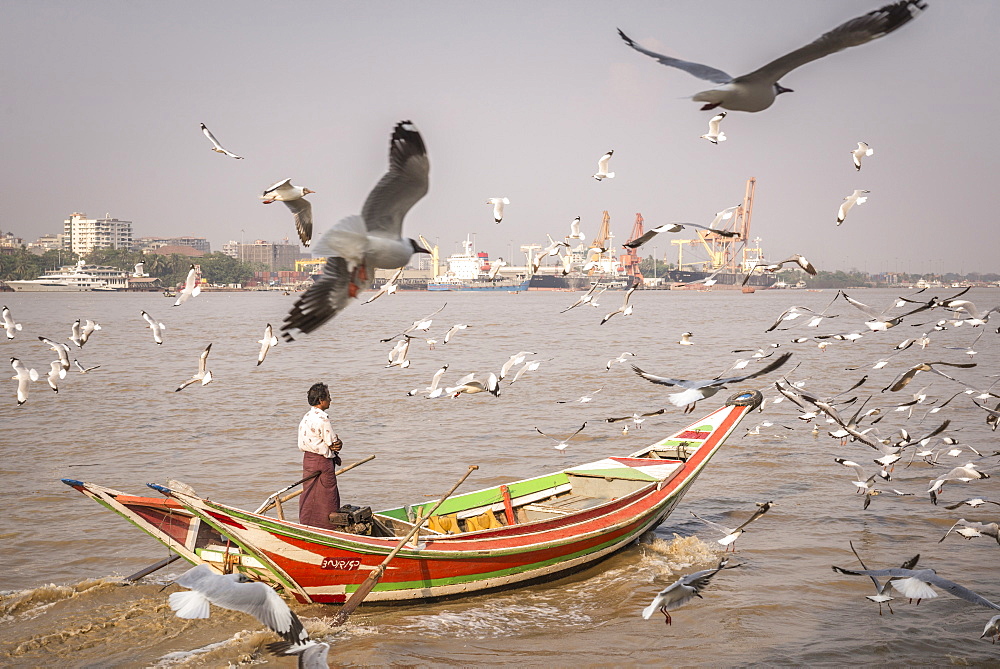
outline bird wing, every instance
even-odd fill
[[[303,334],[314,331],[346,307],[351,298],[349,286],[353,277],[344,258],[337,256],[329,256],[323,269],[321,277],[315,281],[297,301],[285,319],[281,328],[282,334],[286,341],[295,340],[289,330],[296,329]],[[358,291],[362,290],[363,286],[358,286]]]
[[[778,58],[750,73],[738,77],[733,81],[737,83],[750,80],[759,80],[776,82],[789,72],[805,64],[850,47],[861,45],[894,31],[914,18],[927,5],[921,4],[921,0],[901,0],[849,20],[826,33],[810,43]]]
[[[729,535],[736,531],[736,528],[729,528],[703,518],[691,511],[692,516],[724,535]]]
[[[689,381],[653,375],[646,372],[632,364],[632,368],[635,373],[648,381],[659,385],[689,387],[685,384],[691,383]]]
[[[667,56],[645,49],[637,44],[622,31],[618,28],[618,33],[627,45],[640,52],[655,59],[660,63],[667,66],[677,68],[687,72],[698,78],[718,84],[725,84],[732,81],[734,77],[723,71],[706,65],[678,59]]]
[[[207,359],[209,355],[211,348],[212,344],[210,343],[206,348],[200,355],[199,360],[199,373],[203,375],[207,372]]]
[[[931,572],[929,575],[921,575],[921,579],[926,581],[957,597],[978,605],[996,610],[1000,610],[1000,606],[970,590],[956,583],[938,576]]]
[[[395,127],[391,138],[389,158],[389,169],[369,194],[362,208],[362,216],[369,232],[373,235],[399,239],[404,216],[428,191],[429,164],[424,143],[418,129],[409,121],[401,121]]]
[[[769,503],[759,508],[745,521],[734,529],[733,532],[741,530],[765,514],[771,508],[771,504]]]
[[[219,149],[223,149],[220,144],[211,132],[203,122],[201,128],[206,137],[210,140],[215,147]]]
[[[873,319],[881,319],[882,313],[850,297],[841,291],[841,295],[851,304]]]
[[[294,216],[294,222],[300,239],[305,247],[309,247],[312,236],[313,225],[312,206],[310,201],[304,197],[293,200],[286,200],[282,202],[291,210]]]
[[[763,368],[749,374],[742,376],[714,380],[711,385],[724,385],[728,383],[736,383],[748,379],[764,375],[779,368],[786,363],[792,354],[790,352],[784,354],[768,365]]]

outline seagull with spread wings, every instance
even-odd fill
[[[394,128],[390,142],[389,169],[369,194],[359,216],[351,216],[339,222],[324,234],[314,251],[328,256],[321,276],[295,304],[282,325],[282,336],[289,341],[294,340],[293,332],[306,333],[313,332],[345,308],[351,299],[357,297],[375,268],[391,269],[404,266],[414,253],[431,253],[413,239],[401,237],[403,219],[407,213],[428,191],[429,162],[422,137],[411,121],[400,121]]]
[[[674,406],[685,407],[684,413],[691,413],[695,408],[696,402],[714,395],[731,383],[736,383],[749,379],[764,375],[779,368],[787,362],[792,354],[785,353],[770,364],[752,373],[740,376],[702,380],[690,380],[676,379],[649,374],[633,364],[632,367],[635,373],[651,383],[668,386],[678,386],[686,389],[682,392],[670,394],[668,399]]]
[[[781,78],[802,65],[850,47],[861,45],[894,31],[918,15],[927,6],[923,0],[899,0],[850,20],[824,34],[809,44],[786,54],[747,74],[736,77],[716,68],[667,56],[641,47],[619,29],[618,34],[629,46],[667,66],[681,69],[698,78],[712,82],[716,86],[693,95],[692,100],[705,103],[701,110],[707,110],[719,107],[735,111],[758,112],[770,107],[778,95],[793,91],[778,83]]]
[[[709,583],[712,577],[723,569],[732,569],[740,566],[739,564],[728,566],[728,559],[724,558],[720,561],[718,566],[713,569],[699,571],[683,576],[669,586],[658,593],[650,605],[643,610],[642,615],[644,619],[648,619],[658,610],[665,615],[665,624],[672,625],[672,619],[667,607],[676,609],[688,602],[695,597],[701,597],[700,593]]]
[[[272,185],[264,190],[260,197],[263,204],[270,204],[276,201],[282,201],[293,214],[295,226],[300,240],[305,247],[309,247],[311,242],[313,226],[313,216],[311,202],[304,196],[316,192],[308,188],[293,186],[290,177]]]
[[[717,523],[702,518],[693,512],[691,512],[695,518],[724,535],[723,538],[718,540],[719,544],[724,546],[728,552],[730,545],[735,553],[735,542],[745,531],[746,527],[766,513],[774,504],[773,500],[762,503],[756,503],[758,509],[745,521],[736,527],[732,528],[725,527]]]
[[[218,153],[223,154],[235,159],[243,159],[243,157],[233,153],[221,146],[221,145],[204,123],[200,123],[200,127],[203,133],[210,141],[213,145],[212,150]]]

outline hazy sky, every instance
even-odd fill
[[[894,34],[803,66],[781,80],[792,90],[760,114],[732,112],[722,125],[729,139],[717,147],[700,138],[711,115],[688,98],[709,84],[627,48],[615,33],[618,26],[646,47],[742,75],[885,1],[744,0],[629,2],[103,2],[6,0],[0,36],[0,150],[5,197],[0,200],[0,229],[29,239],[59,230],[71,211],[134,221],[134,236],[206,236],[216,250],[228,239],[295,239],[291,216],[283,205],[262,206],[257,197],[263,188],[286,177],[311,189],[317,232],[360,209],[368,191],[385,170],[389,135],[394,122],[411,118],[425,138],[431,163],[431,191],[407,216],[403,234],[424,234],[449,254],[468,233],[475,233],[479,249],[506,257],[509,246],[565,235],[577,214],[590,240],[607,208],[618,243],[625,241],[638,211],[649,226],[678,220],[708,224],[716,211],[741,201],[747,177],[758,178],[751,231],[772,260],[801,252],[822,269],[1000,272],[994,222],[1000,134],[997,130],[1000,2],[930,0],[927,11]],[[871,189],[870,199],[837,228],[834,217],[842,199],[855,188]],[[247,157],[240,162],[212,152],[198,123],[205,122],[227,148]],[[614,180],[594,181],[597,158],[612,148]],[[863,139],[876,150],[858,174],[849,153]],[[511,198],[502,224],[494,225],[487,197]],[[659,257],[668,253],[669,242],[657,243]]]

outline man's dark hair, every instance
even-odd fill
[[[316,406],[322,401],[330,398],[328,387],[325,383],[320,382],[312,385],[308,391],[308,402],[310,406]]]

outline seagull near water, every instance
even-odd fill
[[[692,100],[705,103],[701,110],[709,110],[718,107],[734,111],[759,112],[771,106],[778,95],[793,91],[778,83],[782,77],[800,66],[850,47],[864,44],[892,32],[916,17],[927,6],[923,0],[899,0],[845,22],[805,46],[788,53],[745,75],[734,77],[723,71],[703,64],[681,60],[643,48],[619,29],[617,34],[632,48],[655,59],[663,65],[683,70],[694,76],[715,83],[715,87],[695,94]]]
[[[436,371],[432,378],[430,385],[424,388],[417,388],[412,390],[407,393],[408,396],[414,396],[421,393],[426,392],[428,398],[435,398],[441,396],[443,392],[443,389],[439,387],[440,380],[443,375],[450,365],[445,364]]]
[[[612,359],[607,362],[606,367],[607,371],[611,371],[612,366],[616,363],[624,364],[623,363],[627,362],[629,357],[635,357],[636,354],[631,352],[625,351],[617,357]]]
[[[744,522],[734,528],[729,528],[705,519],[692,512],[691,512],[694,517],[724,535],[723,538],[718,540],[719,544],[725,546],[728,552],[730,545],[735,553],[735,542],[745,531],[746,527],[766,513],[774,504],[773,500],[762,503],[756,503],[758,509]]]
[[[506,197],[492,197],[485,202],[488,204],[493,204],[493,214],[495,223],[499,224],[502,220],[505,205],[509,205],[511,201]]]
[[[725,133],[720,130],[720,125],[722,121],[726,116],[728,112],[724,111],[712,117],[709,121],[709,129],[708,133],[701,135],[700,138],[705,139],[716,145],[720,142],[727,140]]]
[[[606,178],[609,179],[615,177],[615,172],[609,172],[608,170],[609,162],[615,150],[610,150],[600,158],[598,162],[598,171],[593,176],[596,180],[601,181]]]
[[[568,446],[568,442],[578,435],[585,428],[587,423],[585,421],[575,432],[563,439],[556,438],[543,432],[535,426],[535,430],[540,434],[556,442],[555,449],[561,451],[565,450]]]
[[[59,363],[64,370],[68,370],[70,367],[69,354],[70,349],[67,345],[60,342],[54,342],[44,337],[39,336],[38,339],[50,347],[54,351],[56,352],[59,358]]]
[[[862,205],[869,199],[864,195],[871,192],[867,190],[854,190],[852,194],[844,198],[844,202],[839,206],[837,217],[837,225],[840,226],[844,221],[850,209],[856,205]]]
[[[293,214],[296,229],[303,246],[309,247],[311,242],[313,226],[313,218],[311,202],[304,196],[316,192],[308,188],[292,186],[291,177],[272,185],[264,190],[260,197],[263,204],[270,204],[276,201],[282,201]]]
[[[190,298],[199,295],[201,291],[199,273],[195,265],[191,264],[185,280],[185,285],[178,294],[177,299],[173,305],[175,307],[179,306],[185,302]]]
[[[97,323],[87,318],[85,325],[81,325],[80,319],[77,319],[72,326],[72,332],[69,338],[78,348],[82,348],[87,342],[94,332],[103,328]]]
[[[211,371],[207,369],[207,359],[211,350],[212,344],[210,343],[200,355],[199,362],[198,372],[189,379],[181,384],[176,388],[175,392],[179,392],[190,385],[200,381],[202,386],[206,385],[212,381],[213,377]]]
[[[698,571],[682,577],[656,595],[651,604],[643,610],[642,615],[644,619],[648,619],[658,610],[665,615],[665,624],[672,625],[672,620],[668,608],[676,609],[685,604],[695,597],[701,598],[700,592],[707,586],[714,575],[725,569],[732,569],[740,566],[739,564],[728,566],[728,559],[724,558],[719,563],[717,567],[713,569]]]
[[[264,583],[250,580],[246,575],[239,573],[219,574],[206,564],[200,564],[181,575],[175,582],[188,590],[172,593],[167,600],[171,608],[179,618],[187,619],[208,618],[210,614],[210,604],[251,615],[282,637],[283,641],[268,645],[268,649],[277,654],[300,654],[299,667],[327,667],[326,660],[329,644],[311,641],[300,620],[275,591]]]
[[[918,600],[934,598],[939,596],[932,586],[936,586],[952,595],[983,607],[1000,610],[1000,606],[990,601],[965,587],[937,575],[934,569],[922,569],[916,570],[904,568],[894,568],[879,570],[852,570],[831,566],[835,572],[847,575],[865,575],[878,578],[888,577],[889,582],[896,591],[909,598]]]
[[[163,342],[162,337],[162,331],[166,327],[162,322],[158,322],[146,312],[143,310],[141,314],[144,320],[148,323],[148,327],[152,330],[154,341],[157,345],[162,345]]]
[[[396,293],[398,286],[397,282],[401,275],[404,268],[401,267],[383,284],[377,292],[366,300],[363,304],[367,304],[372,302],[376,299],[383,295],[394,294]]]
[[[856,170],[860,171],[862,165],[861,161],[863,157],[870,156],[874,153],[873,149],[865,142],[858,142],[858,147],[850,152],[852,155],[853,161],[856,167]]]
[[[89,372],[100,368],[102,366],[99,365],[88,367],[83,366],[78,360],[74,358],[73,363],[77,368],[79,372],[85,374]]]
[[[235,154],[222,147],[213,134],[204,123],[200,123],[200,127],[205,136],[210,140],[213,145],[211,150],[228,156],[235,159],[243,159],[243,157]]]
[[[22,324],[15,322],[8,307],[4,306],[0,312],[0,316],[2,316],[2,326],[5,330],[7,339],[14,339],[14,331],[22,331]]]
[[[19,407],[27,401],[29,382],[34,382],[38,380],[39,376],[36,370],[26,368],[18,358],[11,357],[10,361],[15,373],[13,379],[18,381],[17,392],[17,403]]]
[[[67,373],[66,368],[63,368],[59,361],[52,361],[50,364],[50,371],[47,375],[46,379],[51,389],[58,394],[59,391],[57,381],[65,378]]]
[[[675,406],[685,407],[684,413],[691,413],[695,408],[697,401],[713,396],[726,387],[726,384],[739,382],[766,374],[777,369],[786,363],[792,354],[785,353],[767,366],[750,374],[733,377],[702,380],[688,380],[668,378],[647,373],[633,364],[632,368],[635,373],[651,383],[668,386],[679,386],[686,389],[682,392],[669,394],[668,400]]]
[[[431,253],[412,239],[401,237],[403,219],[407,213],[428,191],[429,162],[422,137],[411,121],[400,121],[394,128],[390,141],[389,168],[367,197],[360,216],[351,216],[339,222],[324,234],[314,251],[328,256],[321,276],[295,304],[282,325],[282,336],[289,341],[295,340],[292,331],[310,334],[346,307],[350,299],[356,297],[375,268],[391,269],[404,266],[415,252]]]
[[[630,316],[633,312],[633,307],[629,302],[632,295],[637,288],[637,284],[629,288],[624,295],[623,304],[616,310],[604,316],[600,323],[602,325],[619,313],[625,316]]]
[[[256,341],[262,345],[258,355],[257,366],[263,363],[270,348],[278,344],[278,339],[273,334],[272,324],[268,323],[265,328],[264,334],[261,340]]]

